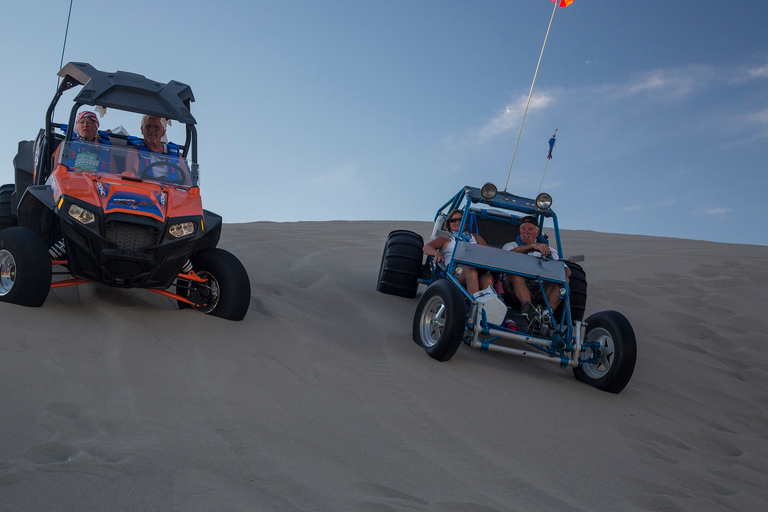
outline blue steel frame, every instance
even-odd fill
[[[492,199],[488,200],[482,197],[478,188],[466,186],[451,199],[438,209],[435,215],[435,222],[443,215],[457,208],[464,211],[459,232],[471,231],[474,226],[476,216],[484,213],[471,212],[472,205],[478,203],[524,215],[536,216],[539,226],[543,227],[543,219],[548,218],[552,219],[558,255],[562,258],[556,261],[543,259],[490,247],[486,247],[459,241],[455,244],[453,256],[450,263],[445,270],[439,268],[430,260],[432,271],[430,278],[419,280],[424,284],[428,285],[440,278],[445,278],[459,288],[470,304],[474,299],[454,275],[455,265],[466,264],[490,271],[518,275],[538,281],[547,308],[557,331],[549,340],[555,343],[551,348],[531,343],[536,348],[554,357],[559,353],[563,358],[562,350],[571,350],[572,321],[570,307],[570,290],[565,273],[565,266],[556,214],[550,209],[544,210],[537,208],[534,200],[512,195],[501,191]],[[554,313],[547,299],[544,285],[550,282],[559,284],[566,289],[563,312],[559,319],[555,318]],[[483,331],[487,333],[488,327],[483,314]],[[467,318],[468,328],[472,327],[470,318],[468,311]],[[514,220],[510,218],[509,223],[514,225]],[[493,338],[485,341],[490,342],[499,338]]]

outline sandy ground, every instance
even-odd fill
[[[376,293],[375,284],[385,237],[391,229],[412,229],[427,235],[430,224],[401,222],[304,222],[225,225],[221,244],[245,263],[252,283],[252,304],[244,322],[231,322],[176,308],[174,301],[146,291],[110,289],[96,284],[53,290],[42,309],[0,304],[0,511],[393,511],[647,511],[759,511],[768,507],[768,269],[768,247],[570,231],[564,233],[565,255],[584,254],[590,293],[586,313],[615,308],[629,318],[638,338],[638,361],[633,379],[620,395],[604,393],[576,381],[571,372],[551,363],[461,348],[451,361],[438,364],[410,339],[416,301]]]

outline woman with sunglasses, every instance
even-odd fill
[[[435,264],[442,262],[446,265],[450,264],[454,249],[457,240],[483,245],[488,245],[478,233],[473,234],[466,231],[459,233],[463,212],[459,209],[453,209],[447,217],[443,225],[443,230],[451,233],[451,238],[438,237],[426,243],[423,248],[423,252],[427,255],[433,257]],[[454,271],[460,283],[465,286],[468,292],[473,296],[481,290],[493,285],[493,277],[489,272],[465,265],[457,265]]]

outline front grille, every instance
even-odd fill
[[[120,250],[140,251],[157,243],[158,235],[157,229],[150,226],[139,225],[119,222],[114,222],[105,226],[105,233],[107,240],[115,244]]]

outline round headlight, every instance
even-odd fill
[[[497,193],[497,187],[491,183],[487,183],[481,187],[481,194],[487,201],[495,197]]]
[[[536,204],[538,208],[544,210],[550,208],[552,204],[552,197],[546,193],[542,193],[537,196],[536,200]]]

